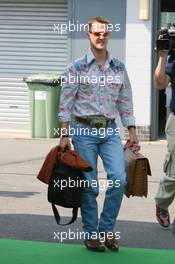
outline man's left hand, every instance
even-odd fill
[[[131,145],[138,143],[138,140],[136,134],[136,129],[135,128],[131,128],[130,130],[129,128],[129,140]]]
[[[125,148],[130,148],[134,151],[139,151],[140,149],[140,144],[139,146],[138,141],[136,133],[136,128],[130,128],[129,131],[129,138],[125,145]]]

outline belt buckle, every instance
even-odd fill
[[[93,128],[99,129],[102,128],[106,128],[107,124],[107,120],[103,118],[95,118],[90,121],[90,126]]]

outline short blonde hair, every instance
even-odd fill
[[[91,32],[92,26],[93,23],[97,22],[108,25],[109,24],[111,24],[109,20],[104,17],[100,16],[98,16],[96,17],[90,18],[89,22],[88,20],[88,26],[89,32]]]

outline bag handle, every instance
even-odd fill
[[[139,153],[139,152],[141,148],[141,145],[140,147],[139,142],[136,142],[131,145],[131,143],[129,139],[128,139],[124,146],[124,150],[129,149],[134,153],[137,153],[135,154]]]
[[[58,225],[63,225],[63,226],[71,224],[77,219],[78,209],[78,207],[74,207],[72,211],[72,218],[69,222],[65,224],[61,224],[60,221],[60,215],[55,205],[55,204],[52,203],[52,208],[54,215],[56,221]]]

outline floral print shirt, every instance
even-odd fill
[[[135,119],[133,115],[133,111],[132,92],[130,83],[124,64],[117,59],[113,57],[108,53],[108,58],[105,65],[98,65],[98,64],[91,50],[89,49],[85,56],[71,64],[67,68],[61,79],[62,83],[62,87],[60,97],[60,104],[59,117],[60,121],[71,121],[73,116],[85,117],[92,116],[103,116],[109,119],[115,119],[119,113],[124,127],[135,125]],[[79,67],[77,70],[77,62]]]

